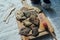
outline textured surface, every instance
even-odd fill
[[[20,40],[22,38],[20,37],[19,36],[18,31],[17,22],[16,24],[15,14],[14,14],[16,10],[22,7],[21,2],[20,4],[20,0],[0,0],[0,40]],[[53,11],[47,11],[43,9],[46,14],[48,18],[52,24],[55,30],[55,32],[57,36],[58,40],[60,40],[60,31],[59,33],[60,29],[60,7],[59,9],[60,5],[60,0],[51,0],[52,4]],[[9,9],[13,8],[14,6],[16,9],[13,13],[8,19],[7,22],[3,22],[5,16],[7,16],[11,10]],[[42,40],[52,40],[51,36],[47,35],[46,36],[39,38]],[[30,2],[29,3],[28,1],[29,5],[31,5]],[[7,24],[5,23],[10,22]],[[9,21],[8,22],[8,20],[9,20]],[[37,38],[37,40],[38,40],[38,39]]]

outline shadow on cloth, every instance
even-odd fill
[[[45,36],[38,37],[34,39],[30,39],[33,40],[49,40],[47,39],[52,40],[53,40],[52,36],[48,34],[49,35],[43,35]]]

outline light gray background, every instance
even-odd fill
[[[22,6],[21,2],[19,1],[21,0],[0,0],[0,40],[21,40],[21,38],[18,33],[18,30],[17,23],[15,18],[15,14],[16,10],[21,8]],[[55,30],[55,32],[57,36],[58,40],[60,40],[60,0],[51,0],[52,4],[52,8],[55,10],[52,12],[50,12],[43,9],[45,13],[46,14],[48,19],[49,19]],[[7,16],[11,10],[10,9],[15,7],[16,9],[8,19],[7,22],[3,22],[3,21],[6,15]],[[51,37],[47,37],[49,36],[42,38],[40,39],[42,40],[52,40]],[[29,5],[31,5],[29,0],[28,0],[29,2],[28,1]],[[7,24],[5,23],[10,22]],[[8,20],[9,20],[9,21],[8,22]]]

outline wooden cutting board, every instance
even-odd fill
[[[27,40],[39,37],[43,36],[49,33],[47,32],[43,30],[45,30],[45,29],[42,23],[45,22],[47,23],[48,27],[51,32],[54,32],[54,30],[51,24],[43,12],[38,15],[38,16],[40,20],[39,32],[40,32],[38,36],[37,37],[29,36],[28,37],[24,36],[21,35],[21,36],[23,40]],[[17,20],[16,19],[18,26],[19,31],[22,27],[25,27],[22,25],[24,24],[19,21]],[[43,31],[45,32],[43,32],[40,31]]]

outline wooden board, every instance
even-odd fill
[[[54,30],[52,26],[51,25],[51,24],[47,18],[44,14],[43,12],[38,15],[38,16],[40,20],[40,24],[39,31],[44,31],[44,32],[39,33],[39,35],[37,37],[44,36],[45,35],[49,33],[45,31],[43,30],[45,30],[44,26],[41,24],[45,21],[48,25],[48,27],[51,32],[54,32]],[[23,40],[27,40],[31,39],[36,38],[36,37],[30,36],[27,37],[23,36],[22,37]],[[22,25],[24,24],[22,23],[17,20],[18,27],[19,29],[25,26]],[[42,17],[42,18],[41,19],[41,17]]]

